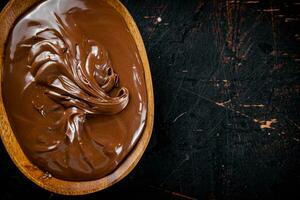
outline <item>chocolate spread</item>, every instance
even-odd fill
[[[2,85],[4,104],[12,127],[17,139],[23,150],[32,163],[57,178],[68,180],[76,180],[80,181],[98,179],[110,173],[117,168],[120,163],[128,155],[142,133],[145,122],[147,107],[147,102],[143,66],[136,45],[126,24],[118,12],[105,2],[97,0],[48,0],[40,3],[19,18],[11,32],[7,44],[5,53]]]

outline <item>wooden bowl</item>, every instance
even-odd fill
[[[154,103],[152,83],[150,70],[146,52],[140,33],[133,19],[125,7],[117,0],[104,0],[114,8],[124,19],[136,43],[143,65],[146,85],[148,105],[147,118],[145,128],[138,142],[131,152],[116,170],[112,173],[100,179],[92,181],[81,181],[81,182],[61,180],[53,177],[47,178],[44,172],[39,169],[30,162],[20,147],[12,130],[4,107],[2,96],[2,84],[0,89],[0,135],[6,149],[14,163],[26,177],[41,187],[55,193],[67,195],[81,195],[91,193],[102,190],[110,186],[124,178],[136,165],[145,151],[151,136],[154,118]],[[0,39],[0,82],[2,83],[3,55],[4,55],[5,45],[10,30],[13,26],[16,19],[39,0],[10,0],[9,2],[0,14],[0,28],[1,32]]]

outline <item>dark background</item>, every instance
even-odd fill
[[[136,21],[144,39],[151,67],[154,87],[156,112],[154,132],[148,148],[138,165],[131,174],[119,183],[107,190],[83,197],[66,197],[50,193],[36,186],[21,174],[9,158],[2,144],[0,149],[1,199],[19,199],[23,197],[36,197],[40,199],[112,199],[120,197],[131,199],[217,199],[300,199],[300,120],[299,116],[300,84],[300,1],[268,0],[176,0],[150,0],[146,1],[123,0]],[[2,0],[3,5],[8,1]]]

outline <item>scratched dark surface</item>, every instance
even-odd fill
[[[43,199],[114,199],[120,197],[135,199],[287,199],[300,199],[300,120],[299,116],[300,68],[300,1],[263,0],[259,1],[217,0],[163,0],[134,1],[124,0],[125,4],[137,22],[145,42],[150,62],[154,85],[156,110],[154,131],[149,147],[136,168],[127,178],[105,191],[82,197],[66,197],[52,194],[37,187],[23,176],[12,163],[1,144],[0,151],[0,171],[2,184],[0,194],[2,199],[14,199],[30,195]]]

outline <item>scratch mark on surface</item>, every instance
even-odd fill
[[[196,200],[196,199],[183,194],[176,192],[172,192],[170,193],[174,196],[182,197],[180,198],[191,200]]]
[[[241,107],[248,108],[255,107],[262,108],[266,106],[262,104],[240,104]]]
[[[277,12],[281,10],[277,8],[270,8],[268,9],[264,9],[261,11],[266,12]]]
[[[287,23],[287,22],[300,21],[300,18],[285,18],[285,22]]]
[[[223,80],[224,86],[226,88],[228,88],[230,86],[230,82],[227,80]]]
[[[276,30],[278,29],[275,29],[275,21],[273,12],[272,11],[271,16],[272,27],[273,43],[273,49],[277,52],[278,52],[277,41],[277,34]],[[274,64],[275,64],[279,63],[277,62],[278,58],[278,55],[275,56]],[[271,9],[273,9],[273,5],[271,3]]]
[[[245,1],[245,4],[255,4],[259,3],[259,1]]]
[[[168,34],[170,30],[168,29],[167,29],[162,33],[160,34],[159,38],[156,39],[155,42],[153,42],[149,48],[149,50],[153,49],[153,47],[154,47],[161,42],[164,37]]]
[[[193,130],[193,132],[202,132],[204,130],[202,129],[197,129]]]
[[[233,51],[234,52],[235,52],[234,43],[234,26],[233,28],[234,21],[232,15],[233,15],[232,6],[229,5],[230,1],[226,1],[226,9],[227,19],[227,23],[228,31],[226,37],[227,47]]]
[[[156,18],[156,16],[144,16],[144,19],[151,19]]]
[[[190,156],[187,154],[185,154],[185,158],[181,160],[181,161],[177,166],[177,167],[173,169],[170,173],[162,182],[161,184],[160,182],[160,186],[164,185],[165,181],[166,183],[168,179],[172,177],[172,175],[180,169],[184,163],[190,159]]]
[[[182,113],[175,118],[172,122],[173,123],[174,123],[184,115],[188,112],[184,112]]]
[[[154,189],[162,191],[166,193],[168,193],[174,196],[181,197],[179,198],[190,200],[197,200],[196,198],[188,196],[184,194],[172,191],[162,188],[155,186],[150,185],[149,187],[153,188]]]
[[[283,119],[284,117],[287,121],[289,123],[293,125],[299,130],[300,130],[300,126],[295,122],[292,120],[287,116],[283,114],[282,113]],[[275,106],[274,107],[278,113],[281,113],[279,108]]]
[[[229,0],[231,1],[227,1],[232,4],[239,3],[241,2],[238,0]]]
[[[272,127],[272,123],[273,124],[278,122],[277,119],[266,120],[266,121],[264,120],[260,121],[262,120],[254,119],[253,121],[260,124],[260,128],[263,129],[275,129]]]
[[[228,100],[224,102],[215,102],[216,105],[223,107],[225,107],[225,105],[231,102],[231,99]]]
[[[294,138],[292,139],[298,142],[300,142],[300,139],[296,138]]]

